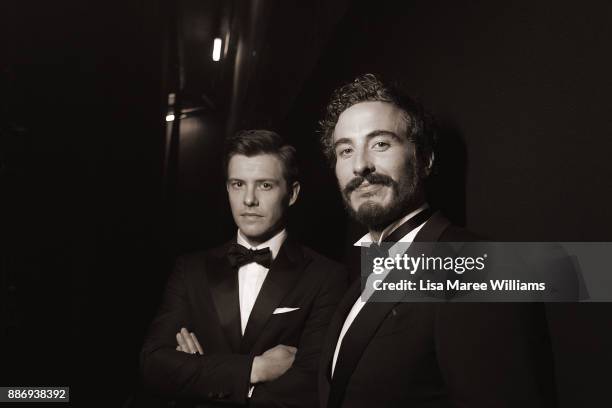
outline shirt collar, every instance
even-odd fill
[[[409,213],[403,217],[392,223],[383,230],[377,243],[380,244],[384,238],[388,236],[400,226],[407,221],[422,211],[429,207],[427,203],[425,203],[415,210]],[[366,234],[353,244],[355,246],[369,246],[372,244],[373,240],[369,232]]]
[[[282,230],[274,236],[265,242],[261,244],[254,247],[250,245],[239,229],[238,228],[237,237],[237,242],[238,244],[250,249],[256,250],[265,248],[269,248],[272,254],[272,259],[275,259],[279,251],[287,236],[286,228]]]

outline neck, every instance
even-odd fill
[[[267,240],[257,239],[250,238],[242,234],[242,235],[245,240],[249,245],[249,246],[254,248],[258,246]]]
[[[373,242],[377,243],[379,241],[380,237],[382,234],[382,230],[378,231],[370,230],[369,233],[371,238]]]

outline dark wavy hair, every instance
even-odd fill
[[[271,154],[277,156],[283,165],[283,175],[287,183],[287,188],[291,188],[292,184],[297,181],[299,175],[296,149],[292,146],[286,143],[284,139],[277,133],[269,130],[259,129],[254,130],[242,130],[227,139],[225,144],[224,167],[225,177],[227,180],[227,175],[228,165],[231,157],[238,154],[250,157],[262,154]]]
[[[319,122],[321,141],[323,151],[331,166],[335,166],[336,158],[333,143],[333,133],[339,117],[345,110],[360,102],[375,101],[386,102],[394,105],[403,111],[408,131],[407,137],[416,144],[416,151],[421,163],[426,164],[434,151],[437,138],[432,117],[427,113],[419,103],[405,94],[398,85],[384,82],[376,75],[368,73],[355,78],[352,82],[346,84],[336,89],[332,94],[323,119]]]

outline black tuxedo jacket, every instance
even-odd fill
[[[330,378],[331,365],[338,337],[347,315],[360,293],[360,281],[352,284],[333,317],[323,351],[319,376],[320,405],[327,408],[348,407],[479,407],[486,408],[555,406],[551,351],[543,305],[520,303],[418,303],[414,302],[382,303],[367,303],[356,317],[343,339],[333,378]],[[426,223],[416,236],[415,241],[428,242],[464,242],[475,241],[476,237],[464,230],[451,226],[448,220],[436,212]]]
[[[230,243],[215,249],[180,257],[168,282],[162,304],[147,334],[141,354],[141,369],[145,386],[163,395],[200,402],[213,406],[218,403],[224,406],[247,403],[252,362],[254,357],[279,344],[290,345],[298,348],[294,364],[284,375],[274,381],[256,385],[249,406],[317,406],[317,372],[324,336],[334,310],[347,289],[347,274],[342,266],[293,241],[288,236],[271,266],[251,313],[244,335],[241,334],[238,288],[238,272],[230,266],[226,255]],[[195,333],[204,351],[204,355],[191,355],[175,350],[177,344],[175,336],[182,326]],[[279,307],[300,308],[287,313],[272,314]]]

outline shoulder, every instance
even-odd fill
[[[308,263],[304,271],[310,276],[315,278],[322,283],[339,282],[343,283],[348,282],[348,272],[346,266],[325,256],[310,248],[302,245],[300,245],[304,259],[306,259]]]
[[[439,211],[436,211],[425,224],[425,225],[417,235],[422,242],[434,242],[438,241],[445,242],[472,242],[485,240],[485,238],[454,224]]]
[[[216,247],[204,250],[198,250],[182,254],[177,257],[175,263],[175,269],[180,269],[185,273],[189,273],[195,271],[200,271],[208,264],[212,262],[218,262],[219,260],[223,260],[226,255],[231,242],[228,242]]]
[[[302,251],[305,258],[310,260],[312,265],[313,264],[320,268],[324,268],[330,270],[340,270],[344,268],[342,264],[327,257],[304,245],[300,245]]]
[[[484,237],[477,234],[464,228],[451,224],[444,230],[440,236],[440,241],[451,242],[472,242],[483,241],[486,239]]]
[[[319,294],[316,296],[330,296],[337,301],[342,297],[348,287],[349,279],[348,269],[344,265],[325,256],[308,247],[300,245],[304,258],[307,263],[303,271],[303,281],[308,283]]]

